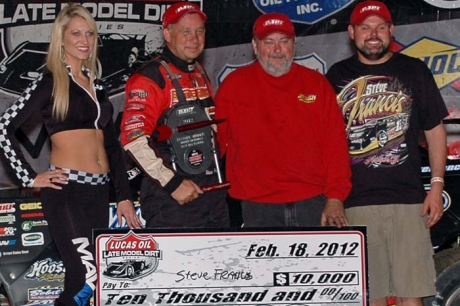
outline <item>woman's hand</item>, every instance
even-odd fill
[[[142,228],[142,223],[138,216],[136,214],[133,203],[129,200],[124,200],[117,203],[117,213],[118,223],[121,227],[123,221],[122,217],[124,217],[130,229],[138,229]]]
[[[35,177],[34,182],[32,187],[37,188],[42,188],[46,187],[60,190],[63,187],[59,185],[64,185],[68,184],[68,175],[61,169],[54,169],[56,170],[51,170],[46,172],[40,173]]]

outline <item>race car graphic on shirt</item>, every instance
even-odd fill
[[[352,163],[364,163],[368,166],[379,167],[389,167],[403,163],[407,157],[407,145],[405,141],[405,133],[409,126],[411,98],[404,90],[398,80],[384,76],[364,76],[352,81],[345,86],[337,97],[338,103],[344,115],[350,154],[352,159]]]
[[[371,119],[362,125],[353,127],[348,130],[349,150],[350,154],[359,155],[373,150],[379,148],[383,148],[386,144],[402,135],[406,129],[404,129],[408,124],[408,114],[397,114],[395,115],[389,116],[377,119]]]

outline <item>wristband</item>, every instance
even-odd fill
[[[434,182],[438,182],[443,184],[444,186],[444,179],[441,177],[432,177],[430,181],[430,184],[433,184]]]

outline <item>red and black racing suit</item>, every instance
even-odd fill
[[[170,147],[165,143],[156,142],[155,127],[164,124],[165,114],[179,102],[178,95],[172,81],[165,68],[159,63],[164,60],[177,79],[187,102],[198,101],[208,114],[213,114],[214,105],[208,78],[197,68],[198,62],[187,63],[174,55],[169,49],[165,48],[162,54],[142,67],[131,76],[126,85],[126,102],[121,127],[121,141],[124,148],[135,162],[142,170],[144,176],[140,189],[140,196],[142,215],[146,222],[146,227],[229,227],[228,207],[226,201],[226,190],[219,190],[203,194],[193,201],[181,206],[171,197],[171,193],[180,185],[185,178],[192,180],[199,186],[214,184],[218,182],[214,163],[203,174],[193,175],[187,174],[178,167],[176,171],[172,169]]]

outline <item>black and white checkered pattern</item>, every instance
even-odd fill
[[[76,170],[64,168],[55,167],[54,165],[50,165],[50,170],[60,169],[64,170],[65,173],[68,174],[69,181],[71,181],[82,184],[97,185],[103,185],[110,181],[110,179],[109,174],[94,174]]]
[[[10,124],[11,120],[17,116],[19,112],[29,100],[32,92],[36,89],[37,85],[43,77],[41,74],[23,93],[19,99],[10,107],[6,110],[0,119],[0,147],[3,149],[5,157],[7,158],[16,175],[21,182],[22,186],[27,187],[33,187],[34,179],[31,174],[26,168],[21,160],[18,156],[16,151],[14,151],[10,140],[7,134],[7,126]]]

